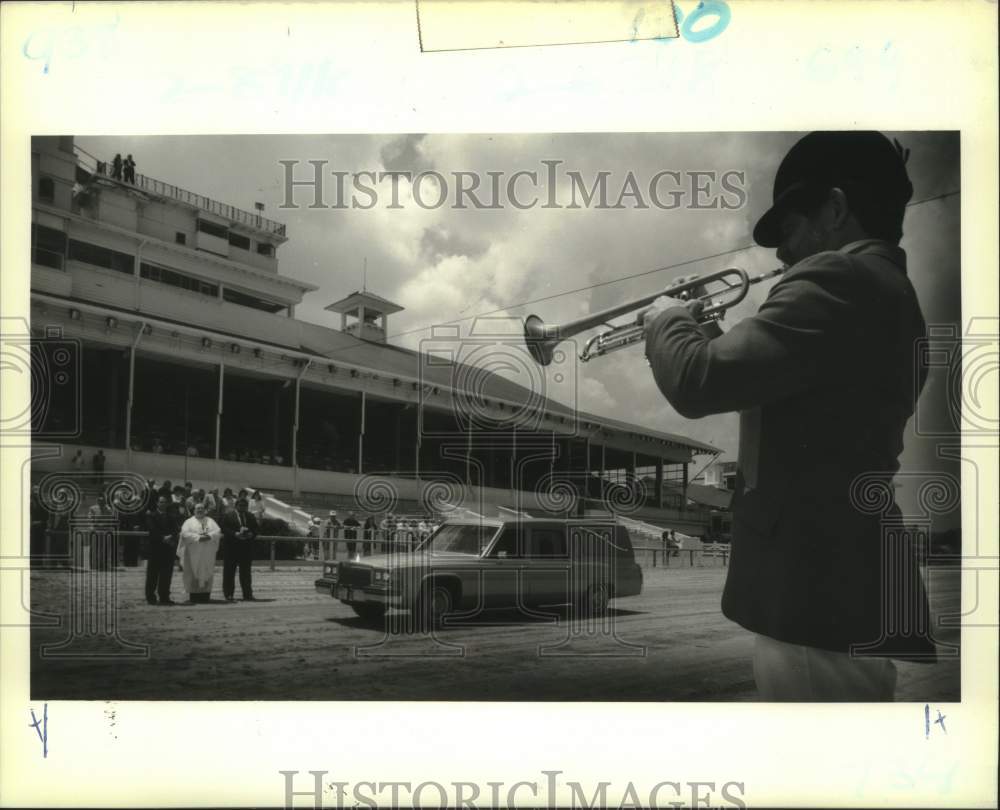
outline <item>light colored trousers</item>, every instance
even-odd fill
[[[853,657],[847,653],[835,652],[783,642],[757,634],[754,653],[754,675],[760,699],[766,701],[833,702],[837,701],[860,702],[893,701],[897,677],[896,667],[889,658]]]

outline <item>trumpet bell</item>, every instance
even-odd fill
[[[547,336],[547,330],[544,321],[536,315],[529,315],[525,321],[524,328],[525,343],[531,356],[539,365],[546,366],[552,362],[555,347],[559,341]]]

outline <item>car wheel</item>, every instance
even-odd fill
[[[581,601],[581,606],[583,614],[587,616],[601,616],[607,613],[610,595],[609,590],[607,585],[603,583],[592,583],[587,589]]]
[[[422,588],[414,608],[414,612],[419,624],[424,627],[436,628],[440,627],[445,616],[453,611],[453,599],[451,591],[445,585],[435,584],[425,584]]]
[[[362,603],[360,604],[352,604],[351,607],[356,615],[367,622],[380,622],[384,619],[387,610],[385,605],[377,604],[368,604]]]

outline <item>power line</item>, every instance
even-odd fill
[[[915,201],[909,202],[906,207],[909,208],[921,204],[953,196],[960,194],[960,189],[947,192]]]
[[[387,336],[387,340],[426,331],[440,325],[452,325],[539,303],[637,278],[683,267],[709,260],[741,252],[758,246],[752,243],[724,251],[691,259],[588,285],[558,292],[553,294],[488,311],[412,329]],[[957,195],[961,193],[959,189],[909,202],[907,208]]]

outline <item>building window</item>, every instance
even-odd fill
[[[274,257],[275,250],[273,245],[268,243],[258,242],[257,245],[257,250],[258,254],[270,257]]]
[[[182,245],[186,245],[186,234],[183,232],[175,232],[175,243]]]
[[[143,279],[160,283],[212,297],[218,297],[219,286],[203,280],[162,266],[145,263],[141,263],[140,274]]]
[[[54,182],[52,178],[43,176],[39,178],[39,185],[38,194],[40,199],[44,201],[51,202],[55,202],[55,197]]]
[[[134,275],[134,256],[96,245],[71,239],[68,244],[68,258],[77,261],[113,270],[130,275]]]
[[[37,264],[61,270],[63,269],[67,243],[67,238],[64,232],[44,226],[33,224],[31,233],[32,241],[32,261]]]
[[[240,249],[248,251],[250,250],[251,244],[250,239],[244,236],[230,232],[228,238],[229,244]]]
[[[283,304],[265,300],[257,297],[236,291],[227,287],[223,289],[223,299],[228,302],[234,303],[243,306],[257,309],[272,313],[278,312],[286,308],[288,304]]]
[[[228,228],[203,220],[198,219],[197,224],[198,230],[210,235],[223,239],[228,239],[229,233]]]

